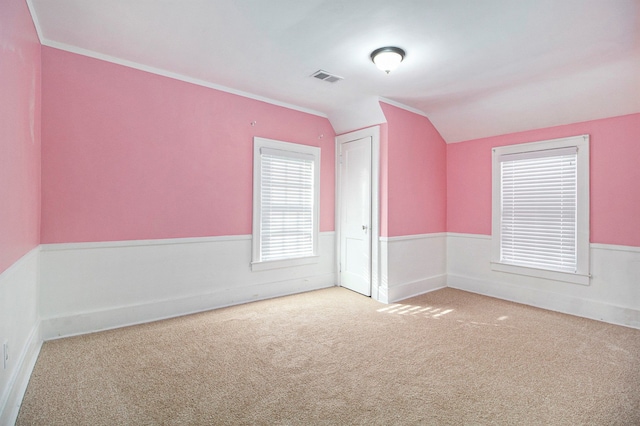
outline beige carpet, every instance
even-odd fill
[[[451,289],[440,290],[393,305],[384,305],[344,289],[333,288],[319,291],[233,307],[144,325],[44,343],[24,399],[17,425],[101,425],[320,424],[399,424],[470,425],[487,424],[640,425],[640,331],[547,311]]]

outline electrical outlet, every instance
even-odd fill
[[[3,359],[3,369],[6,369],[7,367],[8,362],[9,358],[9,349],[8,342],[6,339],[3,343],[2,347],[3,349],[2,353]]]

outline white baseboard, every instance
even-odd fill
[[[36,247],[0,274],[0,425],[13,425],[17,417],[22,399],[41,346],[40,327],[38,316],[38,300],[39,248]],[[2,345],[6,341],[8,345],[8,356],[6,369],[2,360],[3,350]]]
[[[445,274],[401,284],[388,289],[388,303],[393,303],[415,296],[429,292],[446,287],[447,283],[447,279]]]
[[[335,285],[335,274],[330,273],[320,276],[254,285],[228,289],[211,293],[117,307],[110,309],[59,316],[41,320],[42,335],[44,340],[49,340],[128,326],[182,316],[235,305],[245,303],[331,287]]]
[[[42,340],[40,336],[40,329],[38,323],[32,330],[28,339],[27,344],[19,356],[17,363],[16,373],[8,388],[7,393],[0,411],[0,425],[14,425],[17,419],[22,401],[25,393],[32,373],[39,355],[42,344]]]
[[[502,282],[494,282],[476,279],[469,277],[450,275],[447,278],[447,286],[449,287],[536,307],[614,324],[640,329],[640,310],[632,309],[600,302],[556,293],[517,286]]]

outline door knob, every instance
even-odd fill
[[[362,225],[362,229],[366,231],[368,228],[368,226],[366,225]]]

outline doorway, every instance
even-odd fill
[[[378,201],[379,127],[375,127],[336,137],[337,164],[336,195],[337,193],[336,212],[338,280],[339,285],[375,299],[378,299],[378,285],[377,281],[379,224],[378,215]]]

